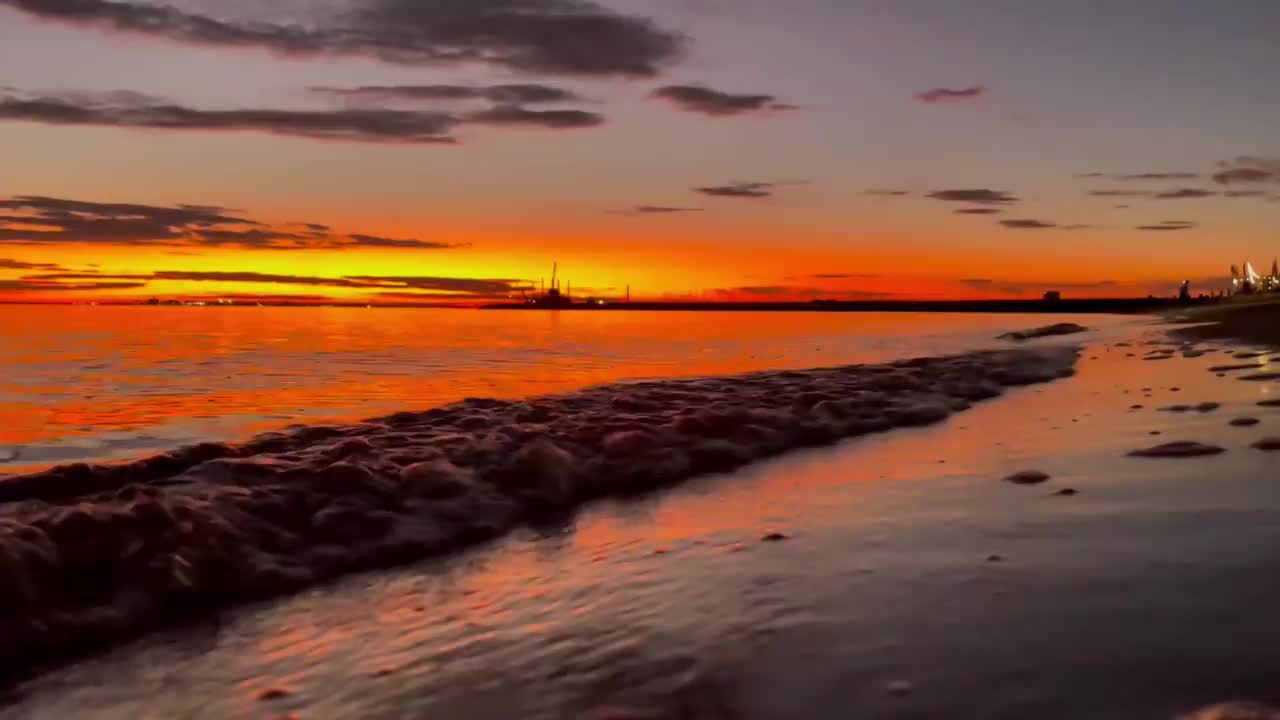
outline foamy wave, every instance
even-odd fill
[[[628,382],[524,401],[470,400],[420,413],[403,413],[344,427],[305,427],[264,435],[243,444],[203,444],[117,466],[70,465],[0,483],[0,571],[7,587],[0,597],[0,673],[29,671],[38,663],[66,658],[136,634],[161,621],[192,616],[223,605],[286,593],[340,573],[407,562],[496,536],[523,522],[561,515],[591,498],[645,491],[699,475],[727,471],[761,458],[891,428],[934,423],[1013,386],[1045,382],[1072,374],[1078,349],[1050,347],[817,370],[765,372],[733,377]]]

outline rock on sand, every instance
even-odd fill
[[[1004,481],[1010,483],[1020,485],[1031,485],[1040,484],[1050,479],[1049,475],[1041,471],[1033,470],[1025,470],[1013,474],[1005,478]]]
[[[1135,457],[1164,458],[1181,458],[1214,455],[1225,452],[1224,448],[1190,441],[1184,441],[1170,443],[1130,452],[1129,455]]]
[[[1018,341],[1023,341],[1042,337],[1057,336],[1086,332],[1089,328],[1073,323],[1060,323],[1021,331],[1010,332],[999,336],[999,339]]]

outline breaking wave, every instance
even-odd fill
[[[1072,375],[1078,348],[1042,347],[816,370],[765,372],[729,377],[628,382],[520,401],[473,399],[425,412],[402,413],[343,427],[303,427],[262,435],[242,444],[201,444],[115,466],[69,465],[0,482],[0,571],[7,588],[0,596],[0,673],[20,674],[124,640],[160,623],[199,615],[221,606],[280,595],[346,572],[401,564],[492,538],[522,523],[560,517],[592,498],[647,491],[704,474],[728,471],[758,459],[892,428],[932,424],[1009,388]]]

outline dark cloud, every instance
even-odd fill
[[[763,285],[759,286],[744,286],[714,289],[709,291],[710,294],[722,299],[732,299],[747,296],[752,301],[785,301],[789,299],[805,299],[810,300],[824,298],[848,300],[873,300],[893,297],[892,293],[872,291],[844,290],[835,291],[826,288],[803,286],[773,285]]]
[[[646,205],[641,205],[633,208],[620,210],[615,210],[607,211],[611,214],[620,215],[663,215],[702,212],[702,208],[670,206]]]
[[[849,273],[823,273],[809,275],[808,277],[814,279],[874,279],[884,277],[879,274]]]
[[[468,123],[491,125],[540,127],[551,129],[568,129],[594,127],[604,124],[605,118],[599,114],[578,110],[533,110],[515,105],[500,105],[489,109],[469,114],[464,118]]]
[[[52,263],[35,263],[6,258],[0,258],[0,269],[17,270],[30,270],[53,271],[65,270],[62,266]],[[3,227],[3,219],[0,219],[0,227]]]
[[[413,239],[388,238],[361,234],[353,234],[347,237],[352,241],[345,246],[347,247],[378,248],[418,249],[448,249],[460,247],[463,245]]]
[[[777,184],[768,182],[737,182],[726,185],[694,188],[696,192],[715,197],[754,198],[763,198],[772,196]]]
[[[919,93],[915,96],[917,100],[932,104],[974,101],[988,94],[988,89],[984,86],[974,86],[961,89],[935,88]]]
[[[93,29],[151,36],[193,45],[261,49],[292,57],[358,56],[405,65],[484,63],[518,71],[551,74],[649,77],[682,53],[685,37],[664,29],[648,18],[616,12],[589,0],[352,0],[341,14],[286,23],[226,20],[160,4],[123,0],[0,0],[0,4],[52,21]]]
[[[77,283],[65,283],[27,280],[23,279],[15,280],[6,280],[0,279],[0,291],[42,292],[47,291],[89,291],[135,289],[146,287],[146,282],[99,282]]]
[[[88,93],[78,92],[37,95],[0,91],[0,120],[31,122],[47,124],[180,131],[255,132],[302,139],[392,144],[448,145],[457,143],[451,132],[464,125],[528,126],[555,129],[587,128],[602,125],[606,119],[595,113],[570,109],[536,110],[509,102],[466,114],[368,107],[315,110],[250,109],[210,110],[182,106],[160,99],[127,92]],[[523,91],[508,91],[508,95],[531,94],[530,86],[501,86],[527,88]]]
[[[1056,224],[1033,219],[1006,219],[999,221],[1001,225],[1008,229],[1045,229],[1057,227]]]
[[[954,189],[938,191],[929,194],[928,197],[947,202],[962,202],[980,205],[999,205],[1017,202],[1017,197],[1007,192],[988,189]]]
[[[101,244],[223,247],[228,246],[272,250],[388,248],[434,250],[461,247],[453,244],[415,239],[387,238],[364,234],[342,235],[332,234],[326,225],[311,223],[294,223],[291,227],[307,228],[306,232],[275,228],[226,208],[194,205],[161,206],[129,203],[101,203],[35,196],[19,196],[0,200],[0,243],[24,244],[90,243]]]
[[[1223,195],[1229,198],[1262,197],[1264,197],[1268,194],[1264,191],[1258,190],[1239,190],[1237,191],[1226,191]]]
[[[1194,188],[1179,188],[1162,192],[1152,196],[1157,199],[1198,199],[1217,195],[1217,193],[1206,190]]]
[[[312,87],[312,92],[350,100],[367,100],[381,102],[462,101],[471,100],[482,100],[504,105],[528,105],[552,103],[574,102],[582,99],[575,93],[561,88],[539,84],[508,84],[488,86],[438,85],[361,86],[348,88],[336,87]]]
[[[953,211],[958,214],[975,215],[985,215],[998,214],[1002,212],[1002,210],[998,208],[988,208],[981,207],[977,208],[963,208]]]
[[[12,212],[0,221],[0,242],[13,241],[28,243],[87,242],[125,243],[155,241],[177,243],[193,235],[203,234],[223,228],[243,229],[261,227],[261,223],[234,215],[227,209],[185,205],[168,207],[121,203],[97,203],[36,196],[21,196],[0,200],[0,209]]]
[[[1224,185],[1280,182],[1280,159],[1264,158],[1253,156],[1241,156],[1231,160],[1218,163],[1219,170],[1213,174],[1212,179],[1216,182]]]
[[[201,271],[161,270],[150,273],[140,274],[47,273],[24,276],[18,282],[24,283],[23,287],[13,286],[8,289],[40,288],[61,289],[125,289],[146,287],[149,282],[162,281],[266,284],[331,288],[358,289],[385,292],[427,291],[437,297],[470,299],[500,297],[534,289],[530,282],[512,279],[487,279],[422,276],[360,276],[330,277],[265,273],[246,271]],[[91,283],[68,283],[90,279]]]
[[[1076,231],[1090,229],[1094,226],[1087,224],[1071,224],[1069,225],[1061,226],[1061,229],[1065,231]]]
[[[1105,189],[1089,191],[1088,194],[1095,197],[1150,197],[1151,193],[1147,191],[1118,189]]]
[[[392,287],[372,281],[363,281],[346,278],[331,278],[312,276],[303,276],[247,272],[191,271],[156,271],[149,278],[160,281],[213,282],[300,285],[322,287],[355,288]]]
[[[905,196],[910,195],[910,192],[905,190],[891,189],[872,189],[864,191],[864,195],[881,196]]]
[[[984,278],[958,280],[959,284],[981,291],[987,291],[1013,295],[1033,293],[1038,293],[1048,289],[1067,290],[1090,290],[1114,288],[1120,284],[1115,281],[1107,280],[1090,282],[1070,281],[1065,282],[1032,280],[1028,281],[1009,281]]]
[[[121,98],[116,93],[94,94],[21,95],[0,93],[0,120],[33,122],[46,124],[183,131],[257,132],[302,139],[380,143],[423,144],[452,144],[457,141],[448,134],[463,121],[447,113],[376,109],[300,110],[261,109],[205,110],[181,106],[153,98]]]
[[[102,274],[94,272],[64,272],[60,273],[45,273],[25,275],[20,279],[27,281],[40,282],[62,282],[74,280],[113,281],[146,281],[154,278],[149,274]]]
[[[1117,180],[1132,181],[1157,181],[1188,180],[1195,179],[1199,177],[1197,173],[1181,172],[1146,172],[1148,173],[1125,174],[1112,176]]]
[[[1075,177],[1088,179],[1107,178],[1120,181],[1160,181],[1191,180],[1200,177],[1197,173],[1183,172],[1151,172],[1120,174],[1113,174],[1098,172],[1092,172],[1075,175]]]
[[[478,279],[423,276],[351,276],[342,279],[356,282],[373,283],[377,287],[397,287],[403,289],[440,291],[452,293],[483,294],[505,294],[533,289],[532,284],[525,281],[513,279]]]
[[[774,96],[765,94],[733,94],[693,85],[672,85],[657,89],[652,93],[652,97],[670,102],[682,110],[713,116],[722,117],[754,113],[770,110],[790,110],[796,107],[778,102]]]
[[[1163,221],[1157,224],[1144,225],[1136,227],[1135,230],[1146,231],[1178,231],[1190,229],[1195,227],[1195,223],[1184,221],[1169,220]]]

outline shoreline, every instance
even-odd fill
[[[589,302],[548,305],[533,303],[502,303],[480,306],[482,310],[569,311],[759,312],[871,312],[1009,314],[1116,314],[1132,315],[1150,314],[1191,307],[1214,306],[1216,301],[1208,298],[1182,302],[1175,299],[1153,298],[1085,298],[1081,299],[1041,300],[861,300],[852,301],[816,300],[808,302],[664,301],[607,301],[603,304],[593,304]]]
[[[703,475],[727,472],[764,458],[901,427],[931,425],[1011,387],[1047,382],[1073,374],[1079,348],[1040,347],[804,371],[774,371],[727,377],[622,383],[524,401],[472,400],[420,413],[403,413],[347,427],[309,427],[261,436],[242,445],[206,444],[115,466],[71,465],[0,482],[0,562],[15,589],[4,598],[4,619],[0,621],[0,657],[9,680],[107,648],[161,626],[197,618],[218,608],[283,595],[350,572],[395,566],[477,544],[518,527],[565,517],[592,499],[646,492]]]
[[[1192,309],[1171,317],[1177,323],[1206,323],[1188,327],[1175,328],[1171,332],[1176,338],[1202,340],[1230,339],[1243,342],[1269,346],[1280,349],[1280,298],[1261,297],[1253,300]]]
[[[1212,370],[1247,349],[1230,344],[1169,341],[1164,325],[1149,321],[1088,339],[1072,380],[1024,388],[932,426],[889,432],[810,452],[804,450],[638,497],[593,502],[560,523],[523,526],[493,541],[398,568],[355,574],[271,601],[228,609],[205,622],[149,632],[136,642],[23,682],[4,718],[172,716],[210,719],[250,715],[391,720],[407,716],[548,720],[610,716],[683,717],[707,707],[709,717],[755,719],[821,716],[827,707],[853,707],[865,717],[1190,717],[1199,709],[1236,698],[1280,706],[1274,679],[1280,658],[1255,638],[1276,625],[1268,581],[1279,568],[1268,543],[1280,503],[1280,487],[1269,479],[1276,456],[1252,445],[1280,428],[1280,409],[1257,404],[1280,388]],[[1186,439],[1224,448],[1215,456],[1174,460],[1129,457],[1133,449]],[[1023,487],[1000,479],[1023,470],[1044,471],[1047,482]],[[1174,412],[1173,404],[1222,403],[1215,411]],[[1234,427],[1230,420],[1247,414],[1261,421],[1252,428]],[[908,697],[893,692],[903,682],[915,689]]]

